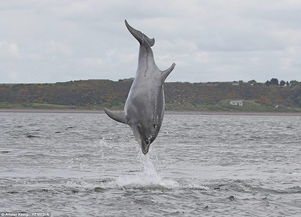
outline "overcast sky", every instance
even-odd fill
[[[156,42],[153,48],[156,62],[160,69],[164,70],[174,62],[178,64],[166,81],[187,81],[192,82],[250,80],[264,81],[273,77],[286,80],[301,80],[301,0],[169,0],[165,1],[143,0],[41,0],[0,0],[0,83],[37,82],[53,82],[86,79],[108,79],[115,80],[134,77],[137,65],[138,49],[138,42],[129,34],[124,24],[124,18],[134,27],[155,38]]]

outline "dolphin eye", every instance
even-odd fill
[[[154,123],[153,126],[156,130],[157,126],[156,123],[155,125]]]

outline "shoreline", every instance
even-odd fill
[[[169,110],[165,111],[166,116],[167,115],[234,115],[255,116],[301,116],[301,112],[248,112],[234,112],[228,111],[230,112],[224,111],[168,111]],[[62,113],[83,114],[104,114],[106,113],[102,110],[83,110],[63,109],[0,109],[0,113]]]

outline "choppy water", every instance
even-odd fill
[[[0,211],[51,212],[52,216],[301,216],[301,116],[189,115],[166,115],[162,129],[156,141],[152,144],[149,156],[143,157],[129,127],[112,121],[103,114],[71,114],[5,113],[0,113]]]

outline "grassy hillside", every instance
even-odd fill
[[[301,112],[301,82],[296,82],[292,85],[275,85],[259,83],[229,82],[214,82],[202,83],[173,82],[165,84],[165,90],[167,110],[213,111],[262,111]],[[45,84],[0,84],[0,108],[21,108],[54,109],[102,109],[105,107],[116,109],[122,109],[132,82],[131,78],[114,82],[109,80],[95,80],[75,81]],[[243,102],[243,106],[231,105],[231,100],[239,100]]]

